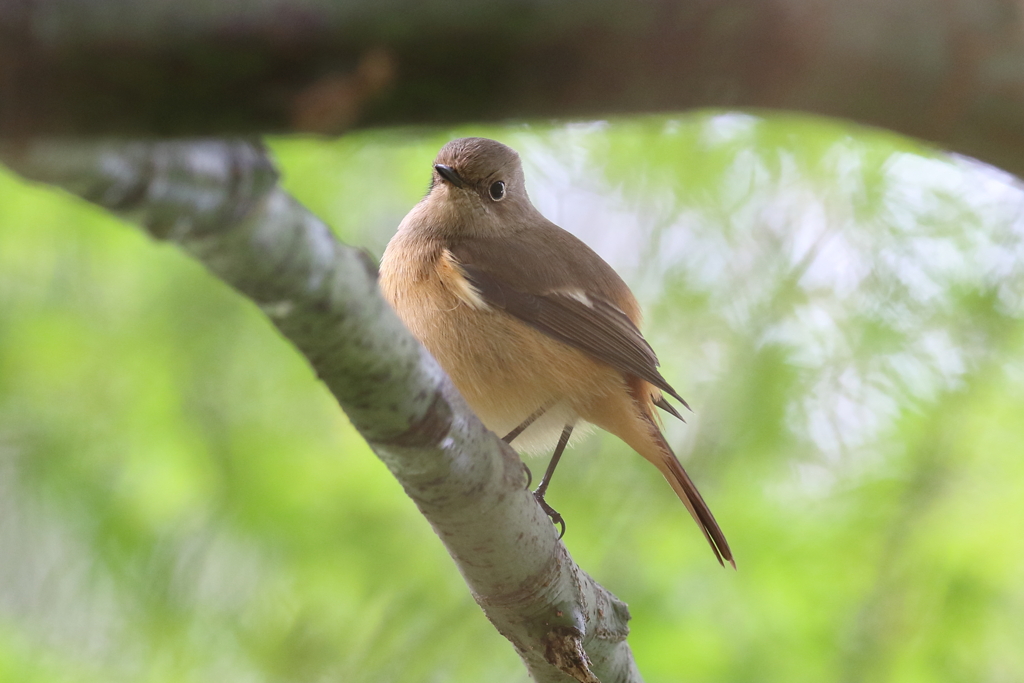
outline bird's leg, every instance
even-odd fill
[[[559,460],[566,447],[573,430],[574,424],[567,424],[564,428],[545,473],[538,487],[533,493],[535,498],[542,508],[546,512],[553,523],[558,524],[561,528],[559,539],[564,535],[566,528],[564,518],[546,502],[544,496]]]
[[[518,426],[503,437],[502,439],[505,443],[509,444],[550,408],[551,404],[545,404],[531,414]],[[526,488],[529,489],[532,482],[532,473],[529,467],[523,461],[523,466],[526,472],[527,480]]]
[[[551,405],[544,405],[528,416],[522,423],[507,434],[501,439],[508,444],[509,444],[534,422],[546,412]]]

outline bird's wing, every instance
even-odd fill
[[[492,267],[470,249],[456,247],[451,250],[454,261],[472,287],[487,304],[519,319],[540,332],[580,350],[621,371],[640,378],[659,388],[689,407],[657,370],[659,363],[657,357],[636,326],[621,308],[600,294],[589,292],[564,281],[532,293],[509,285],[507,274],[510,267],[515,268],[515,257],[508,254],[499,267]],[[537,284],[537,278],[517,278],[515,280]]]

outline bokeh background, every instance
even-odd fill
[[[720,569],[691,520],[657,472],[611,436],[593,435],[563,459],[548,500],[568,518],[567,545],[579,564],[631,606],[631,645],[648,682],[1024,681],[1024,196],[1014,178],[969,160],[953,158],[890,134],[805,118],[710,112],[586,124],[366,132],[331,140],[270,140],[288,188],[347,241],[379,256],[401,218],[426,191],[435,152],[452,137],[485,134],[520,150],[532,199],[547,216],[589,243],[620,271],[646,307],[646,331],[668,378],[696,409],[686,425],[670,424],[670,438],[720,521],[737,556],[739,571]],[[465,682],[527,680],[515,652],[486,622],[438,540],[304,363],[251,305],[179,253],[79,200],[21,181],[0,168],[0,681],[97,681]]]

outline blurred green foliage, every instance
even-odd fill
[[[567,544],[581,566],[631,605],[634,654],[648,681],[1014,681],[1024,679],[1024,432],[1024,197],[1008,176],[965,160],[945,158],[904,139],[815,120],[708,113],[568,126],[369,132],[334,140],[272,140],[286,186],[346,240],[379,254],[402,217],[427,189],[432,156],[451,137],[478,134],[498,138],[521,151],[533,200],[555,222],[583,237],[619,269],[647,307],[647,332],[668,377],[696,409],[688,425],[669,425],[669,434],[732,542],[740,571],[720,570],[688,516],[656,472],[612,437],[592,436],[564,460],[548,499],[568,518]],[[486,623],[437,539],[303,362],[254,308],[181,254],[83,203],[0,175],[0,681],[65,681],[513,681],[526,679],[513,649]]]

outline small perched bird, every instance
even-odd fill
[[[735,563],[728,544],[716,520],[659,429],[655,406],[681,418],[661,392],[687,404],[659,373],[657,357],[638,329],[641,315],[637,301],[617,273],[582,241],[547,220],[528,200],[520,158],[513,149],[487,138],[461,138],[446,144],[436,157],[430,191],[403,220],[383,255],[379,279],[384,295],[406,325],[439,362],[484,425],[527,451],[556,445],[552,460],[535,496],[556,523],[562,518],[542,499],[556,464],[575,427],[588,423],[613,433],[659,469],[698,524],[720,563]]]

